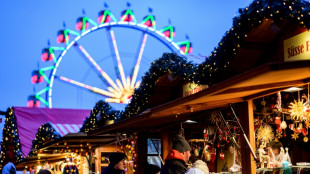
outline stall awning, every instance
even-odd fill
[[[136,116],[119,122],[112,125],[105,126],[89,133],[91,135],[100,134],[108,132],[118,132],[132,130],[140,130],[143,128],[153,128],[178,121],[179,120],[189,119],[189,115],[193,112],[197,112],[210,109],[228,106],[229,104],[234,103],[242,102],[259,97],[280,91],[287,88],[305,84],[310,82],[310,61],[297,61],[295,62],[273,63],[266,64],[214,85],[202,91],[192,95],[175,100],[147,110]]]
[[[20,140],[21,148],[23,156],[26,157],[30,151],[32,146],[32,141],[36,138],[36,134],[41,126],[43,124],[50,123],[54,125],[58,128],[59,132],[62,136],[67,133],[80,131],[78,129],[83,123],[85,118],[90,115],[90,110],[74,109],[62,109],[52,108],[54,109],[46,108],[39,108],[17,107],[13,107],[16,118],[18,132]]]

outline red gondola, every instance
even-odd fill
[[[43,82],[44,78],[43,77],[39,72],[40,71],[35,70],[37,71],[33,71],[32,73],[31,82],[34,83],[32,84],[39,83]]]
[[[89,22],[85,19],[85,17],[80,17],[77,19],[76,28],[79,32],[80,31],[83,30],[83,26],[84,28],[85,31],[89,26]],[[86,20],[85,22],[85,26],[84,27],[83,24],[83,20]]]

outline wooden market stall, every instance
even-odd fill
[[[115,123],[110,125],[102,125],[97,129],[92,130],[89,134],[94,135],[112,132],[136,132],[138,136],[138,143],[145,148],[138,152],[138,168],[146,159],[147,142],[150,133],[162,140],[160,156],[165,158],[171,146],[169,139],[169,131],[180,128],[180,124],[188,120],[198,120],[210,116],[209,112],[213,110],[223,110],[233,104],[249,143],[241,135],[240,139],[242,167],[242,173],[256,173],[257,164],[253,158],[251,148],[256,152],[255,128],[254,114],[255,107],[253,100],[276,93],[291,87],[302,86],[307,86],[310,79],[310,46],[309,41],[310,35],[308,31],[310,18],[308,9],[309,3],[304,1],[263,1],[257,0],[245,8],[239,10],[240,16],[234,18],[233,26],[226,34],[205,62],[195,67],[181,61],[172,60],[173,64],[165,63],[169,60],[164,59],[154,62],[149,73],[151,77],[146,77],[146,83],[137,94],[137,98],[145,96],[147,102],[133,101],[125,112],[130,112],[132,108],[134,114],[130,113],[125,119],[119,120]],[[208,85],[208,87],[197,93],[187,96],[182,96],[182,88],[188,81]],[[184,75],[174,72],[178,64],[182,67],[192,67],[193,71],[184,71]],[[157,64],[162,66],[155,74],[162,72],[154,81],[150,80]],[[155,91],[150,92],[146,89],[150,86],[155,86]],[[143,109],[139,108],[139,104],[147,105]],[[164,89],[169,90],[164,93],[157,92]],[[137,169],[137,173],[142,173],[142,169]],[[201,132],[204,126],[200,126]],[[216,171],[220,172],[218,166]],[[302,152],[303,148],[298,150]]]
[[[108,134],[97,136],[88,136],[84,133],[70,133],[62,137],[53,141],[48,142],[42,145],[37,149],[37,155],[31,157],[27,157],[23,162],[18,164],[17,167],[21,167],[34,165],[37,166],[39,165],[44,166],[44,164],[48,164],[52,167],[49,168],[55,173],[65,173],[65,166],[75,166],[79,174],[88,174],[92,172],[101,172],[101,167],[105,167],[108,163],[104,162],[107,154],[119,150],[115,148],[116,136],[115,134]]]

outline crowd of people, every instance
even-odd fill
[[[162,168],[156,165],[147,163],[143,166],[145,174],[209,174],[209,170],[207,164],[201,160],[196,161],[191,168],[187,168],[187,163],[191,155],[190,151],[191,147],[182,135],[177,134],[172,137],[172,148],[168,155]],[[125,162],[127,157],[126,157],[125,153],[118,152],[114,152],[109,155],[109,159],[110,163],[109,163],[108,167],[104,168],[101,174],[124,174],[125,172],[126,163]],[[9,162],[4,166],[2,170],[2,174],[16,174],[16,169],[13,163]],[[37,174],[51,174],[50,170],[45,170],[41,169]]]
[[[190,151],[191,148],[187,141],[181,135],[177,134],[172,137],[172,148],[171,150],[166,158],[165,163],[162,168],[156,165],[152,164],[148,164],[148,163],[144,165],[144,173],[147,174],[209,174],[209,170],[207,164],[201,160],[197,160],[193,165],[194,166],[188,169],[187,164],[191,155]],[[126,154],[119,152],[114,152],[110,154],[109,159],[110,163],[108,167],[105,168],[102,172],[102,174],[124,174],[125,166]]]

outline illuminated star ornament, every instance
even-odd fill
[[[307,109],[306,105],[307,104],[300,100],[297,101],[295,99],[294,102],[291,102],[289,107],[290,109],[289,111],[292,119],[296,121],[303,121],[306,114],[307,114],[306,109]]]
[[[295,131],[292,135],[292,139],[296,139],[295,140],[299,137],[297,133]]]
[[[262,125],[258,130],[257,135],[257,139],[262,141],[263,142],[267,142],[267,143],[272,140],[274,139],[274,135],[273,130],[270,125],[266,125],[264,126]]]

